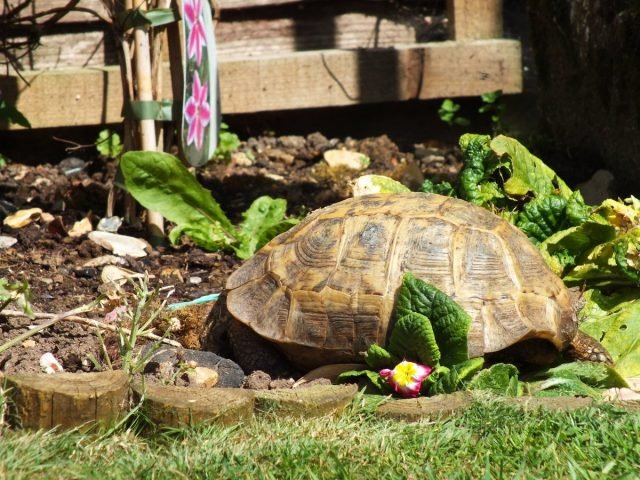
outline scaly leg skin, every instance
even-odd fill
[[[607,350],[596,340],[592,337],[580,331],[578,331],[564,355],[575,360],[598,362],[604,363],[609,365],[613,365],[613,361],[611,356]]]
[[[288,378],[292,377],[296,378],[301,375],[294,370],[284,356],[271,344],[258,335],[245,325],[233,319],[229,325],[229,336],[233,351],[234,360],[239,364],[246,374],[259,370],[266,372],[273,378]]]
[[[233,359],[243,370],[247,375],[257,370],[261,370],[267,373],[273,378],[287,378],[300,376],[299,372],[295,371],[284,357],[276,348],[243,324],[237,321],[228,311],[226,307],[226,294],[223,294],[217,301],[206,322],[205,329],[201,338],[201,345],[204,350],[208,350],[224,357]]]

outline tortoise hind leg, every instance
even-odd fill
[[[293,376],[299,376],[299,373],[293,370],[282,354],[272,345],[263,339],[250,329],[235,319],[228,311],[226,307],[226,293],[223,293],[214,306],[206,322],[204,331],[201,337],[201,348],[211,351],[226,358],[232,358],[243,370],[247,375],[257,370],[262,370],[274,378],[287,378]]]
[[[610,365],[614,364],[612,358],[608,351],[596,340],[582,331],[578,331],[570,344],[569,348],[565,351],[565,355],[570,358],[576,360],[599,362]]]
[[[229,325],[228,332],[233,351],[233,358],[247,374],[257,370],[261,370],[267,373],[273,378],[280,378],[299,377],[300,373],[294,370],[284,356],[276,348],[239,321],[232,319]]]

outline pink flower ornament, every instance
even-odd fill
[[[187,43],[187,51],[189,58],[195,58],[198,66],[200,66],[202,57],[202,49],[206,44],[205,28],[204,27],[202,13],[202,0],[184,0],[184,9],[185,17],[189,31]]]
[[[407,361],[402,361],[393,369],[382,369],[379,373],[393,389],[396,393],[404,397],[412,398],[417,397],[420,391],[423,381],[432,371],[431,367]]]
[[[205,130],[211,119],[211,110],[208,101],[208,83],[201,84],[198,72],[195,71],[193,80],[192,95],[187,101],[184,107],[184,116],[188,125],[187,146],[195,143],[196,149],[201,150],[203,142]]]

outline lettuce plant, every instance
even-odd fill
[[[298,220],[286,218],[286,201],[265,196],[256,199],[243,216],[243,220],[237,227],[233,225],[209,191],[205,189],[177,158],[169,154],[160,152],[132,151],[123,154],[120,165],[125,186],[134,198],[144,207],[158,212],[164,217],[176,224],[169,234],[169,240],[174,244],[178,243],[182,235],[186,235],[199,246],[208,250],[232,250],[242,259],[248,258],[259,248],[275,236],[293,226]]]

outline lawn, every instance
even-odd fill
[[[263,415],[247,424],[225,427],[209,425],[191,429],[155,431],[125,428],[103,434],[3,431],[0,443],[0,477],[11,479],[102,479],[110,478],[143,479],[241,479],[280,479],[323,478],[327,479],[534,478],[622,478],[627,479],[640,478],[640,413],[605,404],[572,412],[528,411],[491,399],[478,401],[465,413],[443,421],[410,423],[378,419],[362,396],[338,418],[284,419]]]

